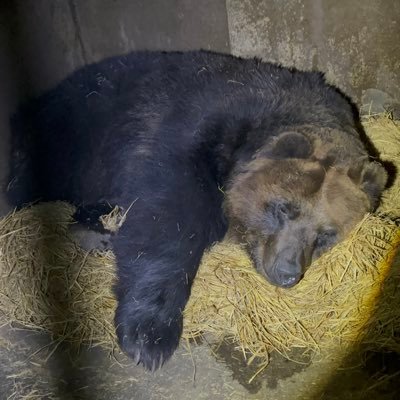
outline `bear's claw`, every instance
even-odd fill
[[[133,361],[137,365],[141,364],[148,370],[153,372],[162,367],[165,362],[170,358],[178,346],[182,328],[182,316],[173,319],[169,319],[168,323],[160,321],[151,320],[138,323],[136,318],[130,316],[123,322],[117,323],[117,334],[121,348]],[[124,316],[119,315],[119,319]]]

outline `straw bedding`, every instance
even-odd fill
[[[366,216],[346,241],[340,244],[314,264],[299,285],[291,289],[279,289],[269,284],[255,272],[247,255],[240,246],[225,242],[217,245],[204,256],[185,314],[184,338],[195,338],[200,335],[211,334],[218,339],[226,336],[237,342],[248,362],[256,358],[265,366],[268,362],[268,355],[273,349],[288,357],[292,348],[299,347],[312,354],[325,350],[333,354],[355,342],[374,348],[400,351],[400,344],[397,336],[400,331],[400,285],[400,272],[398,266],[391,268],[392,261],[400,241],[400,231],[396,221],[400,216],[400,185],[398,180],[385,194],[377,214]],[[101,345],[112,352],[116,347],[113,320],[115,302],[112,292],[115,265],[112,252],[94,252],[86,253],[73,242],[68,232],[74,210],[72,206],[60,202],[36,205],[8,215],[0,221],[0,320],[5,323],[17,322],[27,327],[50,332],[56,342],[67,340],[78,345],[84,344]],[[389,160],[400,168],[400,125],[387,117],[368,118],[364,123],[365,129],[384,159]]]

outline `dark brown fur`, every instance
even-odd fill
[[[375,207],[386,180],[385,172],[380,165],[370,162],[367,151],[360,138],[352,106],[344,96],[327,84],[320,73],[291,70],[256,60],[245,60],[226,55],[203,52],[174,53],[138,52],[105,60],[77,71],[53,90],[27,104],[13,120],[13,149],[8,196],[14,205],[19,205],[36,200],[68,200],[78,207],[76,220],[97,230],[98,216],[111,206],[117,205],[126,209],[134,204],[119,232],[110,238],[119,268],[115,292],[118,302],[115,319],[116,331],[121,347],[129,356],[149,369],[155,369],[171,356],[178,345],[183,325],[182,312],[189,298],[192,283],[204,251],[226,233],[228,219],[233,233],[237,228],[239,238],[247,241],[258,270],[276,285],[288,287],[296,283],[310,262],[348,233],[365,212]],[[221,185],[226,191],[225,205],[220,189]]]

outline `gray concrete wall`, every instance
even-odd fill
[[[326,72],[328,79],[349,94],[360,104],[362,96],[367,89],[377,89],[387,94],[386,98],[400,99],[400,0],[168,0],[18,0],[8,1],[4,4],[14,4],[15,24],[14,48],[18,49],[20,63],[25,73],[24,79],[26,91],[35,93],[52,86],[74,69],[107,56],[124,53],[137,49],[180,50],[202,48],[248,56],[259,56],[264,59],[303,69],[317,69]]]
[[[73,70],[85,64],[97,61],[105,57],[140,49],[179,50],[202,48],[225,52],[229,52],[229,40],[225,0],[50,0],[16,0],[16,6],[21,62],[25,65],[32,91],[35,93],[52,86]]]
[[[233,0],[227,0],[227,7],[231,49],[234,54],[245,56],[259,56],[266,60],[277,62],[302,69],[316,69],[326,72],[328,79],[355,99],[360,105],[363,96],[385,94],[366,90],[377,89],[386,93],[385,100],[395,99],[398,103],[400,99],[400,0]]]

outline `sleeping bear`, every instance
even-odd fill
[[[361,138],[353,106],[340,92],[326,83],[322,74],[288,69],[255,59],[244,59],[209,52],[195,51],[186,53],[137,52],[108,59],[78,70],[54,89],[29,102],[13,118],[13,151],[8,195],[13,204],[20,206],[33,201],[65,200],[77,205],[76,218],[82,223],[96,228],[100,216],[117,205],[129,211],[125,222],[111,240],[118,267],[115,292],[118,303],[115,318],[116,331],[122,350],[147,369],[156,370],[172,355],[178,345],[182,330],[182,312],[189,298],[192,283],[204,250],[224,237],[228,229],[230,235],[245,243],[258,271],[274,285],[287,288],[296,284],[312,261],[343,238],[367,212],[375,208],[387,179],[385,169],[370,157]]]

